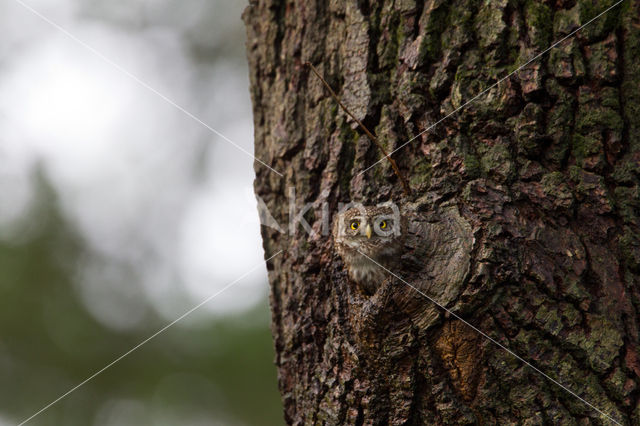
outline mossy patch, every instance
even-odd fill
[[[434,61],[439,56],[442,49],[442,34],[445,29],[449,27],[449,8],[450,2],[440,0],[436,0],[428,3],[429,7],[425,7],[425,10],[420,20],[420,24],[422,28],[423,39],[418,50],[419,63],[422,64],[428,61]]]
[[[557,78],[569,83],[574,83],[582,78],[586,75],[586,67],[584,59],[579,46],[575,39],[570,40],[558,46],[550,51],[549,64],[549,71]]]
[[[548,79],[545,85],[547,92],[556,99],[555,105],[547,112],[547,125],[546,136],[551,138],[552,143],[545,151],[545,155],[547,159],[556,164],[560,164],[566,157],[571,141],[572,133],[573,111],[573,105],[576,97],[559,85],[555,79]]]
[[[579,324],[581,320],[581,315],[579,311],[570,304],[561,302],[553,305],[546,303],[539,308],[535,316],[535,320],[541,327],[554,336],[560,336],[563,329],[573,327]]]
[[[394,67],[397,63],[398,53],[400,47],[406,38],[405,33],[400,23],[400,14],[390,10],[384,17],[382,34],[380,35],[376,49],[379,67],[382,69],[388,69]]]
[[[621,400],[627,397],[636,388],[635,383],[631,386],[625,386],[628,384],[633,382],[631,381],[620,367],[616,367],[612,373],[605,379],[604,385],[617,399]]]
[[[636,232],[629,226],[625,226],[624,231],[619,240],[619,247],[626,264],[632,271],[640,272],[640,238]]]
[[[640,115],[640,79],[640,31],[637,31],[637,14],[630,6],[634,3],[630,1],[622,3],[623,10],[625,34],[623,44],[624,69],[622,71],[624,78],[620,89],[624,95],[625,100],[624,105],[624,112],[628,126],[628,134],[629,152],[635,152],[640,151],[640,123],[638,119]]]
[[[610,108],[581,108],[576,117],[575,128],[576,131],[582,134],[588,133],[592,131],[603,131],[607,130],[619,133],[622,131],[624,124],[618,112]]]
[[[398,101],[402,103],[404,107],[400,109],[406,114],[403,117],[407,122],[413,112],[422,110],[426,102],[426,98],[424,94],[427,90],[429,83],[425,74],[416,72],[408,72],[408,71],[401,74],[401,78],[398,83],[395,95]]]
[[[500,182],[508,181],[514,177],[515,169],[511,154],[506,145],[502,143],[499,143],[493,146],[479,150],[482,151],[480,161],[480,165],[482,172],[488,176],[491,176],[495,178]]]
[[[567,208],[573,203],[573,193],[571,189],[567,184],[565,175],[560,172],[552,172],[546,174],[542,177],[540,182],[544,193],[549,197],[556,200],[558,200],[553,203],[559,206]]]
[[[559,39],[560,37],[567,36],[578,28],[580,24],[579,8],[576,6],[567,10],[557,10],[554,15],[553,20],[553,29],[554,39]]]
[[[481,169],[480,162],[477,156],[473,154],[465,154],[463,158],[463,162],[465,171],[468,177],[474,179],[480,177],[481,173]]]
[[[572,151],[578,162],[578,164],[582,165],[585,158],[599,154],[603,156],[603,146],[600,133],[594,132],[588,135],[574,134],[572,141]]]
[[[529,35],[532,42],[538,49],[545,49],[550,45],[552,32],[553,22],[552,11],[547,5],[537,1],[530,0],[525,3],[525,11],[526,23]]]
[[[454,83],[457,88],[457,95],[460,99],[456,100],[452,99],[452,103],[457,107],[462,100],[462,98],[466,98],[471,96],[483,89],[482,83],[480,80],[479,70],[481,70],[483,65],[481,58],[481,52],[475,48],[467,52],[462,59],[462,63],[458,67],[454,79]]]
[[[466,1],[464,2],[451,2],[449,14],[449,24],[442,37],[442,45],[447,46],[448,49],[458,49],[472,40],[472,26],[474,14],[474,1]]]
[[[599,94],[588,87],[581,87],[578,96],[579,107],[575,117],[575,132],[572,139],[572,150],[579,166],[595,170],[601,170],[606,163],[604,159],[604,141],[605,137],[621,141],[624,124],[619,111],[618,91],[613,88],[605,88]]]
[[[553,172],[545,174],[542,178],[541,182],[543,189],[546,193],[552,193],[554,189],[558,186],[563,184],[566,180],[565,176],[560,172]]]
[[[608,38],[601,42],[595,43],[588,47],[590,54],[588,61],[590,76],[594,79],[604,81],[608,83],[615,83],[618,76],[618,66],[617,68],[618,55],[616,47],[616,38],[612,33]]]
[[[568,334],[567,341],[581,348],[584,352],[591,368],[598,373],[603,373],[611,366],[613,361],[618,355],[620,347],[624,344],[623,339],[618,326],[605,316],[599,315],[587,315],[587,323],[591,331],[586,334],[581,330]]]
[[[614,191],[617,207],[620,215],[624,222],[630,225],[637,224],[639,219],[640,205],[640,189],[637,185],[633,187],[618,186]]]
[[[622,5],[618,5],[590,23],[581,30],[582,36],[588,40],[596,40],[604,37],[615,29],[620,24],[620,17],[622,10]],[[580,25],[583,25],[595,18],[617,2],[617,0],[580,0],[577,5],[580,21]]]
[[[480,47],[484,50],[489,50],[490,47],[494,47],[502,43],[504,39],[504,34],[507,29],[507,26],[503,18],[504,10],[506,6],[506,0],[502,0],[495,2],[484,2],[477,13],[475,21],[475,27],[479,42]]]
[[[541,133],[542,129],[542,123],[544,118],[544,114],[541,106],[537,104],[528,103],[518,117],[515,126],[515,132],[518,145],[518,151],[528,156],[536,155],[540,152],[542,137]]]
[[[618,183],[625,184],[632,184],[636,182],[640,177],[640,164],[632,155],[628,155],[619,161],[615,164],[614,169],[611,175],[614,180]]]
[[[429,185],[432,173],[431,165],[428,159],[420,158],[412,165],[409,180],[410,185],[414,188],[418,188]]]

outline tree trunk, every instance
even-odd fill
[[[254,111],[256,156],[283,174],[282,178],[257,162],[255,192],[281,228],[262,226],[266,257],[284,251],[269,262],[273,334],[286,422],[299,424],[613,424],[608,416],[623,424],[640,424],[640,118],[640,3],[627,0],[393,154],[414,192],[407,198],[387,161],[365,171],[383,156],[343,112],[304,63],[313,62],[355,115],[371,129],[391,152],[614,3],[608,1],[459,0],[311,1],[252,0],[244,15]],[[390,199],[424,219],[426,252],[412,254],[424,272],[398,271],[389,294],[363,295],[348,278],[327,231],[325,212],[336,214],[340,204],[355,200],[373,205]],[[422,295],[401,281],[419,284]],[[316,233],[306,232],[305,219]]]

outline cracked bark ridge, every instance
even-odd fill
[[[473,337],[463,325],[391,278],[381,294],[367,300],[354,291],[328,236],[322,234],[324,202],[334,214],[340,202],[359,201],[373,205],[393,198],[417,224],[399,275],[483,331],[624,424],[640,424],[640,357],[639,352],[640,260],[640,2],[628,0],[394,155],[414,194],[406,199],[391,167],[384,162],[363,174],[359,173],[381,158],[379,151],[341,110],[302,64],[312,62],[350,108],[376,135],[387,151],[391,151],[614,3],[610,0],[456,0],[310,1],[252,0],[245,13],[257,156],[285,174],[282,179],[257,163],[255,191],[284,230],[289,219],[289,188],[295,188],[294,208],[315,204],[305,217],[318,233],[280,232],[270,227],[261,228],[266,256],[285,250],[269,264],[272,325],[285,419],[290,424],[609,424],[604,417],[483,338]]]

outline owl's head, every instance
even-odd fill
[[[334,225],[334,238],[337,243],[352,249],[356,249],[377,259],[379,250],[388,247],[397,248],[398,242],[402,237],[403,231],[401,216],[397,208],[390,206],[364,206],[360,205],[345,210],[339,214]]]
[[[366,293],[373,294],[378,285],[388,276],[384,268],[394,269],[401,256],[403,247],[403,239],[406,227],[403,217],[395,206],[359,206],[344,210],[337,216],[334,223],[333,234],[336,251],[344,261],[351,279],[362,286]]]

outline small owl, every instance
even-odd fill
[[[398,210],[388,206],[358,206],[346,210],[337,215],[333,227],[333,236],[336,250],[346,266],[350,279],[360,286],[365,293],[372,295],[384,280],[393,276],[383,268],[396,272],[402,254],[405,229],[404,221]]]

